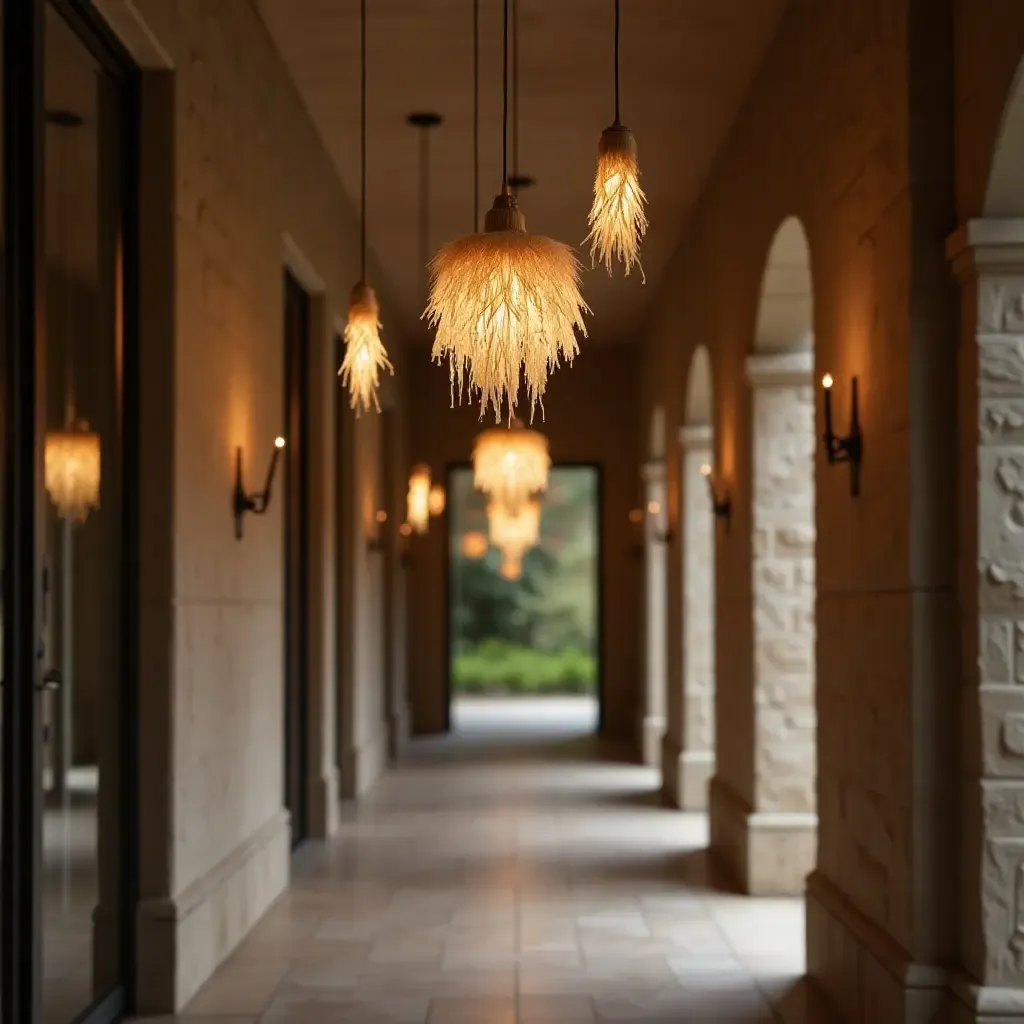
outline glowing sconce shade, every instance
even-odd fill
[[[418,534],[426,533],[429,525],[431,480],[429,467],[423,464],[418,464],[413,470],[410,476],[407,498],[407,513],[406,520],[412,531]]]
[[[476,439],[473,452],[474,486],[511,513],[517,512],[532,495],[547,490],[551,460],[546,436],[525,426],[516,419],[509,428],[494,428],[483,431]]]
[[[46,435],[44,460],[45,486],[61,517],[75,523],[84,523],[90,511],[99,508],[101,473],[101,447],[99,434],[89,431],[86,421],[79,421],[76,427],[65,431],[51,432]]]
[[[430,488],[428,495],[428,509],[430,517],[437,517],[443,514],[446,506],[446,493],[444,487],[440,484],[433,484]]]
[[[489,542],[486,535],[478,531],[464,533],[461,543],[461,552],[464,557],[471,560],[481,560],[486,554],[489,547]]]

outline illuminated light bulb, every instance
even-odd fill
[[[386,522],[388,518],[388,513],[384,510],[378,510],[376,514],[376,522],[382,524]]]
[[[822,380],[822,384],[823,388],[830,389],[833,385],[834,381],[832,375],[827,372],[823,376]]]
[[[44,454],[44,477],[45,487],[56,507],[60,517],[78,524],[84,523],[90,511],[99,508],[101,475],[101,446],[99,434],[89,431],[87,422],[81,421],[75,428],[64,431],[51,432],[46,435]]]
[[[285,438],[278,436],[275,440],[275,447],[280,450],[284,448],[286,444]]]
[[[702,476],[706,478],[710,476],[711,472],[711,466],[705,462],[700,468],[700,472]]]
[[[655,501],[648,502],[648,511],[650,515],[655,516],[659,514],[661,506],[659,502]]]
[[[372,407],[380,411],[378,395],[381,369],[393,373],[393,369],[379,335],[380,328],[379,307],[375,293],[363,281],[354,287],[350,296],[347,321],[344,332],[345,355],[338,373],[350,393],[350,405],[358,416]]]

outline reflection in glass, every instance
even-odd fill
[[[494,522],[488,523],[487,497],[473,488],[472,469],[453,469],[449,476],[449,571],[450,689],[453,697],[576,697],[590,701],[596,725],[596,697],[599,674],[598,599],[599,548],[598,473],[593,467],[554,467],[550,473],[548,489],[540,498],[539,540],[531,528],[529,543],[502,552],[495,544]]]
[[[121,673],[120,528],[121,503],[119,360],[119,181],[118,96],[114,85],[62,18],[47,8],[45,63],[45,199],[46,307],[44,344],[46,533],[44,579],[44,638],[48,669],[59,685],[44,693],[42,770],[43,806],[43,1020],[49,1024],[67,1024],[119,981],[120,746],[118,724]]]

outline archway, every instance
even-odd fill
[[[680,533],[682,564],[682,646],[679,702],[669,699],[663,759],[663,774],[666,795],[675,806],[688,812],[706,810],[708,785],[714,766],[714,583],[715,521],[709,506],[705,473],[713,468],[712,386],[711,363],[707,349],[699,346],[692,357],[687,378],[683,425],[679,431],[680,459]]]
[[[813,307],[808,243],[801,223],[793,217],[780,226],[771,245],[764,272],[753,350],[746,363],[751,425],[749,481],[740,487],[739,499],[749,501],[750,551],[749,611],[753,627],[739,632],[750,637],[749,676],[716,689],[719,762],[711,792],[712,843],[747,892],[759,894],[793,894],[801,892],[816,857],[815,569],[814,562],[815,528],[813,342]],[[748,728],[750,747],[740,751],[734,736],[727,745],[734,763],[720,764],[725,753],[721,728]],[[736,713],[734,703],[748,711]]]
[[[667,503],[665,415],[663,408],[656,405],[652,413],[648,439],[648,458],[642,469],[642,477],[645,515],[645,588],[644,613],[645,637],[643,666],[644,696],[639,732],[642,761],[649,766],[660,766],[666,723],[667,678],[667,604],[668,596]]]

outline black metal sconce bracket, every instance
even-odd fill
[[[831,406],[831,386],[825,386],[825,431],[823,437],[829,466],[839,463],[848,463],[850,467],[850,492],[853,497],[859,496],[860,488],[860,471],[862,462],[863,442],[859,418],[858,380],[855,375],[851,380],[851,415],[849,432],[845,437],[836,435],[833,429]]]
[[[731,522],[731,497],[727,494],[720,499],[717,494],[710,473],[705,473],[712,514],[718,519],[723,519],[726,534],[730,534]]]
[[[241,540],[243,536],[244,513],[265,514],[270,504],[273,482],[280,453],[284,442],[278,439],[272,454],[264,489],[260,492],[250,494],[245,489],[243,481],[242,456],[242,447],[236,448],[236,479],[232,499],[232,506],[235,525],[235,535],[237,540]]]

